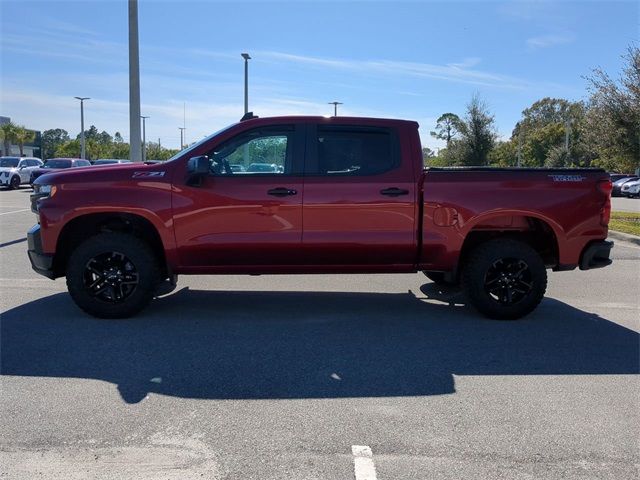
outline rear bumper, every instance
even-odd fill
[[[611,264],[613,261],[609,258],[611,249],[613,248],[614,242],[603,240],[594,242],[588,245],[582,253],[580,260],[580,269],[585,270],[605,267]]]
[[[28,250],[28,256],[34,271],[48,278],[53,279],[55,278],[53,267],[53,255],[50,255],[43,253],[40,232],[40,225],[35,225],[27,232]]]

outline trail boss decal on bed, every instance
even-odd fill
[[[164,171],[156,171],[152,172],[134,172],[132,176],[132,178],[137,178],[158,177],[162,177],[166,174],[165,173]]]
[[[555,182],[581,182],[587,178],[580,175],[549,175],[553,180]]]

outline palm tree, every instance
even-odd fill
[[[27,129],[23,126],[15,126],[15,140],[19,146],[20,152],[20,156],[24,155],[23,151],[25,143],[32,142],[35,138],[35,132]]]
[[[0,125],[0,136],[2,140],[4,148],[4,156],[10,155],[10,145],[16,141],[15,134],[16,129],[16,125],[9,121],[8,123]]]

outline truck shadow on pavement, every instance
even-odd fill
[[[74,306],[66,293],[49,296],[17,307],[4,313],[1,320],[1,374],[6,375],[97,379],[115,383],[126,403],[140,402],[149,392],[185,398],[222,399],[283,399],[438,395],[455,393],[454,375],[590,375],[639,373],[639,334],[608,320],[547,297],[533,314],[515,323],[486,320],[461,303],[457,296],[427,283],[417,294],[248,291],[201,291],[184,288],[155,301],[138,318],[114,321],[98,320],[84,315]]]

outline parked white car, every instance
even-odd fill
[[[17,188],[22,184],[28,184],[30,181],[31,171],[42,166],[43,162],[39,158],[33,157],[24,157],[6,156],[4,157],[0,157],[0,186],[5,186],[11,189]]]
[[[640,180],[633,181],[627,182],[622,185],[621,192],[622,196],[633,197],[640,197]]]

